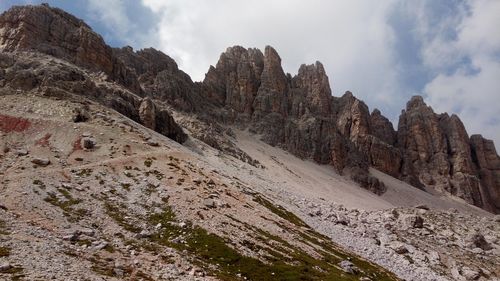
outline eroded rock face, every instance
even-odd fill
[[[141,103],[139,109],[139,117],[141,121],[141,122],[144,126],[153,130],[155,130],[156,126],[156,109],[152,100],[148,98],[144,98]]]
[[[195,113],[198,118],[207,124],[217,123],[241,126],[261,135],[264,142],[282,148],[299,157],[311,159],[322,164],[330,164],[339,172],[350,176],[362,186],[378,194],[384,191],[384,185],[367,172],[370,166],[422,188],[427,187],[459,197],[470,203],[493,212],[500,212],[500,161],[492,142],[476,135],[469,138],[461,120],[456,115],[437,114],[419,97],[413,97],[402,112],[396,132],[390,121],[375,109],[370,115],[368,106],[349,92],[338,98],[332,96],[328,77],[322,64],[302,65],[294,77],[284,73],[278,53],[268,45],[263,52],[238,46],[228,48],[221,56],[215,67],[211,66],[203,82],[194,84],[187,74],[180,70],[174,60],[161,52],[150,48],[134,52],[133,48],[112,49],[82,21],[58,9],[43,5],[12,8],[0,16],[0,69],[0,87],[23,91],[33,91],[49,96],[65,97],[69,94],[83,96],[105,105],[144,125],[180,142],[184,141],[187,137],[168,112],[166,104],[177,110]],[[222,146],[206,133],[205,140],[214,147]]]
[[[266,47],[264,54],[256,49],[247,49],[237,46],[228,49],[221,56],[216,66],[210,68],[202,85],[204,96],[214,104],[225,110],[230,117],[224,120],[229,123],[248,124],[251,130],[261,135],[263,140],[272,145],[281,147],[299,157],[312,159],[321,164],[330,164],[339,172],[348,174],[363,186],[377,193],[383,193],[383,184],[368,174],[368,160],[359,150],[354,141],[356,137],[351,138],[349,134],[344,135],[342,130],[338,129],[336,111],[345,111],[346,120],[360,136],[368,134],[369,123],[369,114],[362,115],[368,109],[361,101],[352,99],[357,104],[346,106],[347,102],[334,106],[334,102],[326,73],[323,66],[320,62],[310,65],[302,65],[294,78],[285,74],[281,66],[281,59],[273,47]],[[365,123],[352,122],[352,118],[364,118]],[[354,111],[363,104],[363,113]]]
[[[194,111],[203,107],[203,100],[200,98],[198,90],[189,76],[179,69],[175,61],[171,58],[160,51],[150,48],[144,49],[135,52],[130,46],[118,49],[114,49],[113,51],[117,58],[120,60],[138,76],[138,79],[146,95],[157,100],[167,101],[175,107],[184,111]]]
[[[235,46],[227,49],[220,57],[216,67],[211,66],[203,82],[204,89],[204,93],[213,103],[227,107],[239,113],[243,113],[249,117],[252,115],[254,110],[253,103],[260,85],[261,76],[264,66],[264,56],[260,50],[252,48],[246,49],[240,46]]]
[[[111,48],[105,44],[101,36],[92,31],[90,27],[81,20],[57,8],[53,8],[45,5],[14,7],[3,13],[0,17],[0,50],[9,52],[18,51],[34,50],[69,61],[77,65],[94,70],[102,71],[108,75],[110,79],[118,82],[135,92],[140,93],[141,89],[136,77],[126,68],[120,60],[113,56]]]
[[[312,115],[328,117],[332,112],[332,98],[329,80],[322,64],[318,60],[315,64],[307,65],[304,64],[300,66],[297,76],[293,77],[291,82],[292,86],[292,90],[290,96],[291,103],[290,108],[290,115],[298,117],[308,114]]]
[[[253,106],[254,110],[253,115],[254,119],[258,120],[265,117],[269,114],[273,113],[285,117],[288,115],[288,105],[287,107],[289,82],[281,66],[281,59],[277,53],[276,50],[269,46],[265,46],[264,65],[257,94],[253,102]]]
[[[381,113],[378,109],[374,109],[370,116],[371,134],[379,139],[384,142],[390,145],[394,145],[396,141],[397,137],[396,132],[391,122],[385,117]]]
[[[493,141],[484,138],[480,135],[472,135],[470,139],[471,145],[472,157],[477,169],[481,183],[481,193],[483,196],[484,207],[488,210],[498,213],[500,213],[500,159],[496,151]]]
[[[493,179],[499,167],[493,164],[490,169],[482,169],[480,164],[483,159],[479,160],[478,156],[486,155],[492,159],[499,159],[492,145],[484,154],[484,143],[481,137],[476,136],[470,139],[461,121],[456,115],[448,116],[448,114],[437,114],[428,106],[424,102],[422,97],[415,96],[408,102],[407,107],[401,114],[398,132],[398,145],[403,154],[402,176],[407,179],[417,180],[421,184],[460,197],[469,203],[494,212],[498,212],[498,207],[494,206],[498,199],[499,182],[491,181],[487,178]],[[482,164],[487,166],[486,161]]]
[[[137,122],[141,123],[173,139],[181,142],[185,140],[186,136],[168,113],[159,106],[153,105],[150,99],[148,102],[116,83],[102,82],[97,83],[80,68],[76,67],[72,64],[43,54],[37,53],[26,55],[6,52],[0,54],[0,58],[3,62],[0,66],[0,70],[9,73],[0,79],[1,90],[13,91],[19,93],[32,92],[46,96],[51,96],[59,98],[72,99],[79,96],[97,102],[126,116]],[[81,107],[85,108],[84,103]]]

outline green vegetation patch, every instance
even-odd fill
[[[81,177],[87,177],[91,175],[92,175],[93,170],[89,168],[85,168],[78,171],[74,170],[72,170],[72,172]]]
[[[109,202],[105,202],[104,205],[106,213],[109,216],[119,225],[128,231],[135,233],[139,233],[142,229],[136,226],[125,218],[127,215],[124,210],[126,210],[126,207],[122,204],[113,204]]]
[[[155,169],[154,170],[150,170],[145,172],[145,176],[146,176],[150,177],[148,176],[153,175],[159,180],[161,180],[165,177],[164,174],[159,171]]]
[[[83,217],[88,215],[90,213],[86,209],[80,208],[75,208],[73,207],[83,201],[80,199],[76,199],[71,196],[70,192],[66,190],[61,188],[57,188],[58,192],[62,194],[62,195],[67,200],[61,200],[53,193],[48,193],[48,196],[43,200],[49,203],[62,209],[63,210],[63,214],[69,218],[70,222],[75,222],[81,220]]]
[[[10,251],[11,249],[7,247],[0,246],[0,257],[6,257],[10,255]]]
[[[136,280],[153,281],[155,280],[148,275],[142,271],[135,271],[133,267],[128,266],[124,267],[121,276],[118,276],[114,269],[114,266],[97,255],[95,255],[88,260],[92,263],[91,270],[100,275],[108,277],[116,277],[120,278],[120,280],[124,279],[129,280],[133,272],[135,277],[130,280]]]
[[[260,204],[268,209],[275,214],[284,219],[300,227],[305,227],[309,228],[310,227],[301,220],[301,219],[291,212],[290,212],[281,206],[277,205],[258,195],[256,195],[253,200],[254,201]]]
[[[150,167],[152,166],[153,160],[152,158],[148,158],[144,161],[144,165],[149,168]]]
[[[162,212],[150,215],[147,221],[152,225],[162,224],[161,230],[150,237],[151,242],[174,248],[180,251],[186,251],[194,257],[198,264],[222,280],[240,280],[244,277],[248,280],[285,280],[289,281],[300,280],[358,280],[362,276],[369,276],[381,280],[397,280],[394,276],[368,263],[364,264],[356,259],[353,263],[362,269],[363,273],[352,275],[345,273],[335,265],[344,259],[345,255],[337,255],[338,251],[331,246],[320,252],[322,257],[314,257],[297,247],[290,244],[286,241],[263,230],[243,223],[256,238],[268,247],[263,247],[249,241],[244,242],[251,248],[259,248],[268,253],[265,262],[253,257],[244,256],[230,246],[230,242],[215,234],[209,233],[203,228],[189,224],[184,227],[180,227],[172,210],[168,207],[164,207]],[[306,235],[312,240],[318,243],[318,247],[324,244],[313,236]],[[281,214],[285,213],[282,209],[278,209]],[[301,220],[299,225],[306,225]]]
[[[41,189],[45,189],[46,187],[46,186],[41,180],[35,179],[34,181],[33,179],[33,184],[38,186]]]
[[[121,187],[127,191],[130,191],[130,188],[131,184],[129,183],[120,183]]]
[[[7,227],[5,221],[4,221],[0,219],[0,235],[6,235],[10,234],[6,229]]]

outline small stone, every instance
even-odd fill
[[[12,266],[8,263],[3,263],[1,264],[0,265],[0,272],[6,271],[12,268]]]
[[[50,164],[50,160],[46,158],[34,158],[30,161],[33,163],[37,165],[44,166],[46,166]]]
[[[479,273],[467,267],[463,267],[465,268],[462,268],[462,277],[463,275],[466,279],[467,280],[475,280],[479,279],[480,275]]]
[[[78,231],[76,231],[68,235],[63,236],[63,240],[72,241],[72,242],[77,241],[80,235],[80,232]]]
[[[90,115],[85,107],[81,107],[83,108],[74,108],[73,111],[72,121],[76,123],[82,122],[86,122],[90,117]]]
[[[153,140],[148,140],[147,143],[149,145],[155,147],[159,146],[159,143]]]
[[[81,146],[85,149],[90,149],[94,148],[96,144],[96,140],[90,137],[85,137],[81,139]]]
[[[81,229],[79,230],[81,234],[83,234],[87,236],[92,237],[95,235],[95,231],[93,229],[87,228],[83,228],[85,229]]]
[[[345,225],[345,226],[349,225],[350,221],[347,217],[342,215],[338,215],[337,218],[336,223],[338,224]]]
[[[408,253],[408,249],[406,247],[403,243],[393,243],[395,244],[391,244],[389,247],[394,250],[397,254],[403,254]]]
[[[400,222],[401,222],[404,229],[417,228],[422,228],[423,226],[423,218],[417,215],[404,215],[400,217]]]
[[[352,274],[356,274],[359,270],[353,263],[347,260],[343,260],[338,264],[341,268],[341,269],[347,273]]]
[[[471,248],[479,248],[485,251],[492,249],[492,247],[485,239],[483,235],[479,233],[477,233],[470,235],[466,240],[466,244]]]
[[[146,230],[143,230],[135,236],[138,238],[146,238],[151,236],[151,233],[150,232]]]
[[[429,210],[431,209],[426,205],[424,204],[419,204],[415,206],[416,209]]]
[[[477,255],[483,254],[484,253],[483,249],[479,248],[474,248],[470,251],[473,253]]]
[[[16,150],[16,155],[19,156],[23,156],[28,155],[29,151],[28,153],[28,150],[24,149],[20,149]]]
[[[110,244],[106,241],[102,241],[98,243],[95,247],[95,249],[99,250],[103,249],[109,245]]]
[[[204,199],[203,203],[205,207],[211,208],[215,208],[216,206],[216,204],[214,200],[209,198],[205,199]]]

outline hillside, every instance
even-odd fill
[[[201,82],[193,82],[169,56],[151,48],[134,52],[130,47],[111,49],[87,24],[59,9],[42,5],[14,7],[0,17],[0,279],[25,280],[428,280],[498,280],[500,276],[500,227],[498,213],[500,209],[500,160],[492,142],[477,135],[469,137],[457,115],[437,114],[419,97],[411,98],[401,116],[397,131],[378,109],[369,114],[368,107],[349,92],[341,97],[332,97],[328,78],[320,62],[302,66],[295,77],[283,72],[278,54],[271,46],[262,51],[235,46],[227,49]]]

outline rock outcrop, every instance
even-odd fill
[[[141,121],[141,122],[144,126],[153,130],[155,130],[156,126],[156,110],[155,106],[153,102],[150,98],[144,98],[141,102],[140,106],[139,107],[139,117]]]
[[[281,66],[281,59],[275,50],[267,45],[264,54],[257,49],[247,49],[237,46],[227,49],[221,56],[216,66],[210,68],[202,84],[202,95],[212,102],[224,116],[221,120],[226,123],[247,126],[254,132],[262,135],[262,140],[272,145],[280,147],[302,158],[312,159],[319,163],[332,165],[337,171],[348,174],[361,185],[377,193],[382,193],[384,189],[383,184],[368,174],[369,163],[354,142],[355,138],[346,137],[337,125],[337,111],[346,111],[346,115],[351,114],[351,108],[343,104],[334,104],[328,78],[321,62],[310,65],[301,65],[297,76],[286,75]],[[361,123],[358,130],[369,130]]]
[[[428,106],[424,102],[422,97],[416,95],[408,103],[406,109],[401,113],[398,131],[398,146],[403,154],[402,177],[407,179],[415,185],[430,187],[461,198],[469,203],[494,212],[499,212],[498,205],[498,195],[500,188],[498,177],[499,172],[498,157],[493,145],[479,136],[469,138],[464,126],[457,115],[437,114]],[[486,161],[484,157],[488,157],[491,161]]]
[[[122,61],[137,77],[146,95],[154,99],[159,100],[167,101],[176,108],[185,111],[194,111],[203,108],[203,101],[199,96],[199,92],[191,79],[187,74],[180,70],[174,60],[160,51],[150,48],[145,49],[134,52],[131,47],[126,47],[119,49],[113,49],[114,53],[118,59]]]
[[[0,15],[0,86],[16,91],[33,91],[47,96],[68,97],[72,95],[81,96],[105,105],[128,117],[178,141],[183,142],[187,137],[165,109],[151,101],[141,103],[144,92],[133,69],[126,66],[124,62],[115,55],[110,47],[104,43],[103,39],[81,20],[59,9],[45,5],[14,7]],[[75,121],[83,121],[80,114]]]
[[[265,142],[282,148],[300,157],[313,159],[319,163],[330,163],[337,171],[348,173],[361,185],[377,193],[383,192],[383,187],[373,188],[380,184],[373,181],[366,171],[370,166],[396,177],[402,179],[419,188],[432,188],[438,191],[462,198],[467,202],[494,212],[499,211],[491,202],[498,197],[498,186],[495,164],[487,164],[483,160],[481,168],[477,163],[474,148],[460,119],[455,115],[437,114],[425,104],[422,97],[413,97],[401,115],[397,132],[386,117],[378,110],[369,113],[368,106],[348,92],[340,98],[332,97],[328,78],[321,63],[301,66],[296,76],[286,75],[281,68],[281,59],[273,48],[267,46],[264,55],[256,49],[246,49],[235,45],[224,52],[216,66],[210,68],[202,85],[202,93],[224,113],[223,122],[241,125],[247,124],[253,131],[261,135]],[[483,146],[477,141],[477,149],[481,150]]]
[[[480,135],[472,135],[470,138],[472,157],[473,160],[476,165],[478,175],[481,182],[481,193],[485,209],[498,213],[500,213],[500,158],[496,151],[493,141],[484,138]]]
[[[7,51],[33,50],[57,57],[89,69],[101,71],[108,75],[110,79],[116,81],[136,93],[140,93],[141,89],[136,78],[123,63],[114,56],[112,50],[97,33],[93,32],[89,26],[81,20],[57,8],[50,7],[46,4],[34,6],[24,6],[14,7],[0,15],[0,50]]]
[[[220,106],[227,106],[233,110],[250,118],[254,111],[254,107],[253,103],[260,85],[260,79],[264,66],[264,56],[260,50],[256,49],[248,49],[238,46],[228,48],[221,56],[216,67],[210,67],[203,82],[204,93],[204,97],[208,98],[213,104]]]

